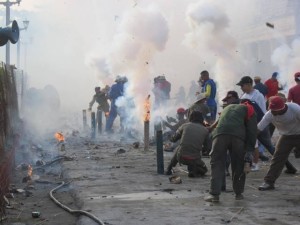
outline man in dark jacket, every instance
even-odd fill
[[[233,189],[236,200],[243,199],[243,194],[246,176],[244,172],[244,167],[245,157],[250,158],[254,150],[256,139],[256,133],[257,129],[256,124],[256,115],[252,105],[244,105],[232,104],[227,106],[226,106],[219,118],[217,125],[213,133],[213,141],[211,154],[211,174],[210,195],[205,197],[205,201],[212,202],[219,202],[219,196],[221,192],[225,171],[227,150],[229,150],[231,161]]]
[[[268,90],[267,86],[262,83],[261,82],[261,78],[259,76],[255,76],[254,78],[254,82],[255,84],[253,88],[257,90],[262,94],[263,94],[264,98],[267,95],[268,91]]]
[[[107,115],[109,111],[109,108],[108,97],[104,89],[102,92],[100,87],[95,87],[95,95],[94,95],[92,100],[89,104],[89,111],[91,111],[93,105],[96,101],[99,105],[98,104],[98,109],[103,110],[101,111],[105,112],[105,115]]]
[[[118,114],[120,117],[121,129],[123,128],[124,116],[125,115],[122,115],[121,111],[116,104],[117,99],[122,96],[124,95],[124,84],[128,81],[126,76],[123,77],[117,76],[116,81],[115,79],[116,84],[112,85],[108,94],[109,98],[111,101],[111,107],[106,125],[106,132],[112,132],[112,129],[113,123]]]
[[[201,112],[197,111],[193,111],[189,118],[189,122],[182,125],[171,138],[171,141],[175,142],[180,139],[180,145],[176,149],[176,151],[166,171],[166,175],[172,175],[172,168],[176,166],[178,162],[181,164],[188,165],[189,177],[195,177],[205,175],[207,168],[204,162],[202,161],[200,153],[203,145],[209,145],[209,133],[207,129],[203,124],[203,118]]]

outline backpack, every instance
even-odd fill
[[[261,109],[258,104],[254,101],[247,99],[243,99],[242,98],[241,103],[245,103],[245,102],[250,104],[253,107],[257,117],[257,123],[259,123],[262,119],[264,115],[263,111]]]

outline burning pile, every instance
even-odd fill
[[[149,148],[149,140],[150,136],[149,138],[150,132],[149,133],[150,113],[151,106],[150,101],[150,96],[149,94],[144,103],[145,114],[144,115],[144,150],[148,150]]]
[[[27,176],[24,177],[22,181],[23,183],[27,183],[27,182],[32,180],[32,174],[33,170],[31,165],[28,165]]]
[[[58,145],[61,144],[61,151],[64,151],[65,149],[65,140],[64,135],[60,132],[56,132],[55,135],[54,135],[58,142]]]

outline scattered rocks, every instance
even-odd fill
[[[121,148],[118,150],[117,150],[116,154],[122,154],[126,152],[127,151]]]

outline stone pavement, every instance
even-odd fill
[[[91,212],[107,224],[114,225],[149,225],[158,224],[163,225],[184,224],[188,225],[205,224],[221,224],[226,223],[255,225],[260,224],[277,224],[292,225],[299,224],[300,216],[300,174],[292,175],[282,174],[278,180],[274,191],[261,192],[256,189],[262,182],[269,164],[261,164],[261,170],[257,172],[252,172],[247,176],[244,199],[239,201],[235,200],[232,190],[230,177],[227,177],[227,192],[223,192],[220,198],[220,203],[214,204],[205,202],[203,198],[208,192],[210,180],[210,170],[205,178],[188,178],[184,166],[176,167],[177,173],[182,179],[182,184],[170,184],[168,176],[156,174],[156,147],[152,147],[145,153],[142,147],[135,149],[132,144],[135,140],[120,141],[120,139],[105,136],[95,140],[82,136],[70,137],[66,146],[66,154],[76,156],[76,161],[67,161],[63,163],[63,174],[65,178],[72,180],[71,187],[76,193],[76,197],[83,209]],[[87,217],[80,217],[78,224],[87,225],[97,224]],[[173,153],[164,152],[165,168]],[[300,160],[296,160],[292,154],[290,159],[300,171]],[[126,153],[118,153],[118,149],[124,149]],[[205,162],[209,168],[209,159],[205,157]]]

